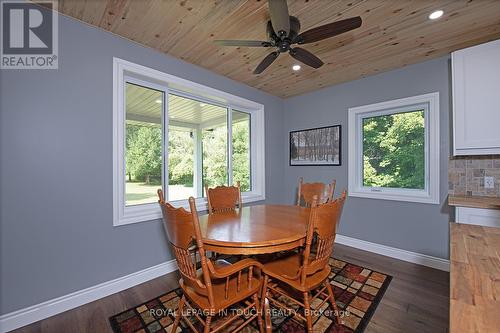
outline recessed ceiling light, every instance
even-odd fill
[[[429,19],[434,20],[440,18],[444,13],[444,11],[442,10],[437,10],[433,12],[429,15]]]
[[[297,64],[295,65],[293,65],[292,68],[294,71],[297,71],[301,69],[301,66]]]
[[[204,103],[200,103],[199,105],[202,107],[206,106],[208,104]]]
[[[158,99],[154,101],[157,103],[160,104],[162,103],[162,100],[160,99]]]

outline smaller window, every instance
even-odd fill
[[[438,93],[429,94],[358,107],[349,109],[349,192],[351,196],[431,203],[439,203],[439,97]]]

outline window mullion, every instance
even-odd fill
[[[197,197],[203,197],[203,190],[204,192],[203,185],[204,187],[203,180],[203,151],[202,134],[202,130],[199,125],[195,128],[194,142],[194,162],[193,183],[196,193],[195,191]]]
[[[228,109],[227,123],[228,121],[227,130],[228,136],[227,155],[227,175],[228,179],[227,181],[228,185],[232,185],[233,182],[232,157],[233,148],[232,143],[232,107],[228,105],[227,111]]]
[[[166,201],[169,201],[168,194],[168,185],[169,181],[168,172],[168,150],[169,144],[168,127],[169,123],[168,118],[168,100],[169,92],[168,87],[165,87],[164,92],[162,107],[162,180],[164,196]]]

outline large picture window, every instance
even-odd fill
[[[187,207],[187,199],[192,196],[197,198],[197,207],[201,210],[206,209],[204,186],[230,185],[240,181],[243,201],[250,202],[264,199],[264,129],[262,105],[150,69],[115,58],[114,69],[114,149],[114,224],[119,225],[155,219],[161,216],[158,204],[157,191],[161,187],[168,201]]]
[[[431,203],[439,203],[439,93],[434,93],[392,101],[357,107],[349,109],[349,192],[351,196]]]

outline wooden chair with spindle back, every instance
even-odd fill
[[[171,332],[176,332],[181,319],[194,331],[198,332],[193,323],[185,317],[183,312],[185,308],[201,310],[191,312],[201,324],[204,333],[214,332],[220,330],[239,318],[240,314],[230,316],[226,319],[222,319],[212,328],[212,319],[230,306],[245,301],[243,315],[251,314],[247,317],[242,318],[244,322],[235,329],[239,330],[257,318],[260,333],[264,331],[263,321],[260,315],[259,297],[262,289],[263,278],[261,272],[262,264],[249,258],[232,264],[227,263],[219,265],[206,258],[194,197],[189,197],[190,213],[183,208],[176,208],[164,201],[162,190],[158,190],[159,202],[162,209],[165,230],[177,261],[181,277],[179,284],[183,291],[183,295],[180,300]],[[197,256],[201,262],[201,269],[197,269]]]
[[[323,203],[332,200],[334,193],[336,184],[336,180],[333,180],[330,184],[318,183],[304,183],[302,177],[300,177],[298,186],[297,197],[297,206],[301,206],[303,203],[305,207],[311,207],[312,202],[314,195],[318,196],[319,203]]]
[[[345,190],[339,199],[318,205],[318,197],[314,195],[312,203],[306,238],[306,242],[304,251],[285,256],[264,264],[264,273],[263,298],[267,297],[270,303],[283,308],[288,308],[285,304],[271,297],[272,294],[286,297],[291,299],[293,303],[301,305],[304,309],[304,316],[295,311],[295,315],[306,322],[308,332],[312,332],[312,324],[311,305],[318,297],[321,302],[315,309],[321,308],[324,303],[329,300],[339,323],[338,310],[331,285],[328,277],[331,271],[329,260],[332,254],[337,229],[346,195]],[[294,298],[285,286],[291,287],[302,294],[302,300]],[[312,241],[316,237],[316,250],[311,252]]]
[[[205,187],[208,202],[209,214],[219,213],[226,211],[234,210],[242,207],[241,192],[240,182],[238,181],[235,186],[218,186],[214,188]]]

